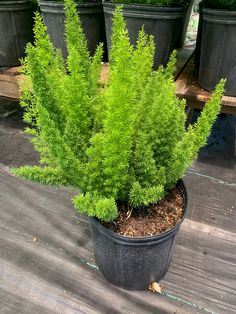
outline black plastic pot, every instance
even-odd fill
[[[186,215],[188,208],[188,199],[186,189],[182,180],[178,182],[177,187],[181,192],[184,198],[185,208],[184,215],[179,223],[174,228],[159,235],[155,236],[140,237],[132,238],[119,235],[104,227],[94,218],[90,218],[92,236],[93,240],[95,260],[102,274],[112,283],[126,289],[135,290],[142,290],[147,289],[150,283],[154,281],[158,281],[164,277],[169,267],[172,254],[174,240],[177,232]]]
[[[78,11],[81,23],[87,40],[89,50],[92,56],[95,51],[97,46],[100,42],[104,42],[104,46],[106,49],[106,42],[104,18],[103,8],[101,2],[85,2],[83,3],[78,3]],[[65,59],[67,56],[67,51],[64,36],[65,29],[64,26],[65,19],[64,8],[64,3],[56,1],[48,1],[40,0],[39,3],[40,9],[42,13],[43,19],[47,27],[48,32],[55,47],[61,49]]]
[[[201,48],[200,54],[199,77],[199,85],[206,90],[212,91],[221,78],[226,78],[226,95],[232,96],[236,96],[236,11],[211,9],[209,8],[202,8],[202,25]]]
[[[28,42],[32,40],[33,36],[32,28],[33,26],[32,10],[30,1],[25,0],[20,1],[0,1],[0,62],[0,66],[16,66],[20,64],[19,59],[23,57],[25,52],[25,47]]]
[[[138,36],[138,33],[144,24],[145,33],[154,35],[154,39],[157,46],[155,56],[154,66],[157,67],[162,64],[166,64],[169,58],[170,53],[176,48],[183,29],[183,20],[185,12],[185,7],[159,7],[144,5],[129,4],[131,5],[123,5],[123,15],[126,23],[132,45],[135,44]],[[111,45],[112,23],[113,25],[112,18],[117,4],[109,2],[103,2],[103,5],[105,17],[106,32],[108,47],[108,52]]]

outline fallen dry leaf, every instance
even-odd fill
[[[148,289],[153,292],[157,293],[161,293],[161,289],[160,285],[156,282],[152,282],[149,286],[149,288]]]

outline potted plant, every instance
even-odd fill
[[[65,9],[67,18],[65,23],[68,59],[65,64],[60,52],[54,50],[38,13],[35,19],[35,43],[27,45],[27,56],[24,62],[24,75],[21,103],[25,109],[25,121],[31,126],[26,131],[33,136],[32,142],[40,154],[43,167],[24,167],[13,169],[13,173],[24,178],[48,184],[72,185],[80,189],[80,193],[73,199],[73,203],[78,212],[87,214],[90,218],[95,258],[101,272],[113,283],[128,289],[146,289],[151,281],[160,280],[165,274],[170,263],[174,238],[187,212],[188,204],[187,192],[181,178],[201,147],[205,144],[213,124],[220,109],[220,102],[224,87],[224,81],[220,82],[195,125],[186,128],[185,100],[179,100],[175,95],[173,72],[175,64],[174,52],[166,68],[161,67],[156,71],[152,70],[155,46],[153,37],[146,35],[143,29],[140,30],[136,47],[131,45],[120,7],[115,11],[110,60],[110,69],[108,82],[103,86],[99,81],[100,74],[102,49],[99,45],[94,56],[90,58],[76,11],[76,5],[70,0],[65,0]]]
[[[217,83],[217,80],[222,77],[226,78],[226,95],[232,96],[236,96],[236,55],[235,51],[236,47],[236,0],[205,0],[201,2],[201,13],[198,44],[199,56],[199,85],[206,90],[212,91]]]
[[[96,49],[96,46],[101,42],[106,43],[105,28],[104,16],[102,4],[102,0],[77,0],[76,2],[81,22],[88,44],[89,52],[93,55]],[[39,4],[41,12],[49,34],[53,43],[55,47],[61,49],[64,59],[67,55],[66,46],[64,36],[64,22],[65,18],[64,7],[64,0],[39,0]],[[104,58],[107,59],[105,52]]]
[[[0,45],[0,66],[15,66],[20,65],[20,60],[18,60],[24,56],[25,47],[27,43],[33,39],[33,34],[32,30],[33,24],[32,11],[31,2],[28,0],[6,0],[4,1],[0,1],[0,34],[1,38]]]
[[[131,41],[132,44],[135,44],[138,37],[139,30],[143,25],[146,33],[154,36],[154,42],[158,45],[158,49],[155,52],[155,58],[154,65],[156,69],[161,64],[165,65],[169,58],[171,52],[177,47],[181,46],[182,36],[187,7],[189,0],[117,0],[111,1],[103,1],[108,49],[108,52],[111,44],[112,17],[116,7],[119,4],[123,4],[123,13]]]

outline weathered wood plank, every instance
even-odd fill
[[[20,96],[19,88],[18,83],[18,76],[13,76],[2,74],[0,74],[0,97],[8,99],[18,100]]]
[[[236,312],[236,302],[235,298],[236,280],[236,254],[231,252],[236,252],[236,245],[235,234],[219,228],[212,227],[207,224],[199,223],[187,219],[179,233],[173,257],[173,262],[163,282],[167,290],[180,295],[188,300],[196,300],[197,305],[214,312],[232,314]]]
[[[19,100],[20,95],[19,86],[19,80],[21,77],[19,73],[20,71],[20,67],[13,67],[11,68],[0,68],[0,98],[10,99],[15,100]],[[184,48],[186,49],[179,49],[177,55],[177,62],[176,66],[175,77],[177,77],[186,63],[193,52],[193,49],[189,48]],[[101,81],[103,83],[107,81],[109,73],[109,68],[108,63],[106,63],[102,65]]]
[[[183,98],[187,100],[187,105],[193,108],[201,109],[211,96],[211,93],[203,89],[198,85],[197,80],[198,74],[197,76],[197,71],[194,65],[194,60],[192,56],[181,74],[176,81],[176,93],[179,98]],[[223,96],[222,101],[222,112],[225,113],[236,114],[236,97]]]
[[[126,311],[130,313],[170,313],[179,308],[179,313],[191,313],[191,309],[183,303],[170,300],[164,295],[159,297],[148,292],[130,293],[109,284],[98,271],[94,265],[89,229],[87,219],[82,216],[76,217],[69,198],[74,194],[64,189],[56,189],[31,183],[9,176],[6,171],[1,170],[0,174],[1,206],[1,229],[0,238],[1,266],[0,271],[4,287],[6,292],[10,291],[21,298],[22,306],[28,307],[28,301],[36,306],[40,305],[56,313],[122,313]],[[32,241],[35,236],[38,242]]]
[[[8,291],[16,295],[16,301],[7,299],[14,310],[16,302],[20,302],[23,309],[34,304],[54,313],[195,313],[217,312],[232,313],[235,309],[235,301],[232,295],[235,282],[235,240],[227,237],[229,233],[223,229],[219,232],[209,235],[208,231],[215,228],[199,224],[187,221],[179,235],[176,246],[170,271],[163,282],[164,294],[159,296],[148,292],[128,292],[113,286],[104,279],[97,269],[93,259],[92,246],[87,218],[75,215],[70,199],[74,192],[65,188],[61,189],[35,184],[10,176],[6,167],[1,167],[0,174],[0,207],[1,217],[0,248],[2,287],[8,296]],[[195,208],[191,207],[189,218],[191,220]],[[202,191],[197,190],[198,198],[202,197]]]
[[[0,67],[0,74],[10,75],[11,76],[15,76],[20,75],[20,67],[18,66],[14,66],[16,67]]]
[[[39,159],[38,154],[34,150],[32,145],[29,140],[29,136],[24,134],[24,130],[25,124],[21,121],[21,117],[17,115],[19,108],[17,109],[18,104],[6,104],[6,108],[2,108],[2,113],[0,104],[0,164],[1,162],[5,165],[14,166],[19,166],[23,164],[33,165],[38,163]],[[9,112],[13,114],[8,115]]]
[[[207,224],[211,226],[218,227],[231,232],[235,232],[236,218],[236,185],[228,184],[223,181],[222,182],[211,178],[192,173],[187,173],[185,180],[187,184],[188,189],[193,192],[190,195],[191,212],[189,214],[189,219],[202,223]]]

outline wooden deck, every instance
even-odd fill
[[[0,67],[0,100],[3,101],[12,101],[16,102],[18,101],[20,96],[19,85],[19,80],[23,78],[21,77],[20,72],[20,67]],[[193,48],[187,48],[183,49],[178,49],[176,69],[175,74],[175,78],[177,78],[186,64],[193,52]],[[108,76],[108,63],[104,63],[102,67],[101,81],[104,82],[107,80]]]
[[[235,135],[236,116],[223,115],[218,119],[207,148],[203,149],[198,159],[187,172],[185,179],[191,199],[190,212],[178,235],[170,270],[162,281],[163,293],[159,296],[148,291],[138,292],[125,291],[108,283],[100,273],[94,261],[88,221],[86,217],[75,214],[70,199],[74,191],[64,188],[55,188],[33,183],[11,176],[8,166],[30,163],[37,163],[37,156],[32,150],[27,138],[22,132],[22,125],[18,118],[13,116],[0,120],[0,205],[0,313],[33,313],[37,314],[52,313],[218,313],[236,313],[236,239],[235,235],[236,217]],[[18,151],[12,146],[6,155],[3,148],[5,142],[12,142],[18,147]]]
[[[176,78],[176,89],[177,87],[176,93],[178,97],[186,99],[188,107],[201,109],[204,105],[206,101],[210,98],[211,93],[201,88],[197,83],[198,79],[197,71],[194,65],[194,55],[192,55],[185,64],[182,68],[180,73]],[[224,96],[222,99],[222,112],[225,113],[236,114],[236,97]]]
[[[59,313],[65,314],[84,313],[103,313],[107,314],[124,313],[144,314],[149,313],[161,314],[204,313],[236,314],[236,157],[235,153],[236,141],[236,116],[223,114],[218,118],[206,148],[202,149],[198,159],[188,170],[184,179],[187,185],[190,197],[190,211],[178,235],[169,272],[161,283],[163,290],[162,294],[155,294],[149,291],[126,291],[116,287],[106,281],[100,273],[94,261],[88,221],[86,217],[75,214],[70,199],[76,192],[66,188],[55,188],[29,182],[11,175],[8,167],[26,164],[37,164],[38,156],[33,150],[28,137],[23,132],[24,125],[19,112],[9,98],[3,97],[0,101],[0,108],[11,106],[16,109],[8,111],[4,109],[0,119],[0,314],[36,314]],[[196,110],[192,117],[193,121],[197,116]]]
[[[197,80],[197,71],[194,65],[194,50],[193,46],[188,48],[182,48],[177,51],[177,58],[176,69],[174,75],[176,82],[176,93],[178,97],[186,99],[187,105],[190,108],[194,108],[201,109],[204,105],[206,101],[210,98],[211,93],[203,89],[198,85]],[[19,81],[21,78],[20,71],[20,67],[16,67],[8,68],[0,67],[0,99],[3,103],[4,100],[9,105],[9,101],[18,102],[20,96],[19,85]],[[222,100],[222,113],[236,114],[236,97],[224,96]],[[104,82],[108,79],[108,63],[104,63],[102,68],[101,81]],[[1,111],[0,116],[1,118]]]

